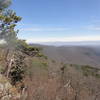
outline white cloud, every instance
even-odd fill
[[[67,37],[55,38],[57,37],[53,38],[55,37],[49,38],[31,38],[25,40],[29,43],[33,43],[46,42],[75,42],[88,41],[100,41],[100,36],[82,36],[80,37]]]
[[[90,25],[86,27],[86,29],[96,31],[100,31],[100,26]]]
[[[23,31],[27,31],[36,32],[40,31],[38,32],[43,31],[65,31],[69,29],[70,28],[57,27],[52,28],[48,27],[50,28],[44,27],[34,27],[32,28],[23,28],[19,30]]]

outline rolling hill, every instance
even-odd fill
[[[31,44],[38,47],[41,47],[42,49],[43,54],[45,55],[52,60],[54,60],[58,62],[73,64],[88,65],[94,66],[96,67],[100,67],[100,47],[99,43],[98,45],[92,44],[94,45],[69,45],[55,46],[41,45]]]

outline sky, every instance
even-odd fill
[[[13,0],[13,2],[10,8],[16,11],[17,15],[22,17],[22,21],[18,23],[17,29],[19,29],[20,30],[18,36],[18,37],[22,39],[26,39],[26,41],[30,43],[31,42],[37,43],[38,42],[44,42],[65,41],[71,42],[72,41],[91,41],[100,40],[100,0]]]

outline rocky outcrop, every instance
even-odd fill
[[[19,88],[16,87],[11,85],[7,78],[0,74],[0,100],[26,100],[27,96],[27,92],[26,92],[25,88],[21,91],[17,89]]]

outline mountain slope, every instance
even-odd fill
[[[32,55],[27,56],[24,62],[26,66],[25,69],[25,76],[23,81],[25,86],[25,91],[23,92],[19,92],[22,97],[21,99],[16,99],[19,100],[99,100],[100,98],[100,69],[98,68],[94,68],[90,66],[85,66],[77,64],[66,64],[62,63],[55,58],[57,60],[55,61],[50,59],[44,55],[40,52],[39,53],[37,56],[32,56]],[[53,56],[54,58],[55,54],[56,54],[57,57],[60,51],[61,56],[63,54],[64,50],[66,50],[65,48],[67,48],[67,53],[68,51],[72,52],[71,54],[78,50],[81,52],[87,49],[83,48],[85,49],[81,48],[82,49],[76,48],[72,49],[72,47],[71,47],[68,49],[67,47],[51,47],[44,46],[44,50],[51,50],[49,53],[51,57]],[[0,68],[3,68],[4,66],[3,62],[4,62],[3,56],[4,58],[5,53],[2,52],[0,57],[2,58],[0,62]],[[17,86],[13,86],[19,91],[19,89],[21,89],[23,85],[19,84]],[[18,95],[13,92],[15,94],[14,98],[15,97]],[[96,48],[96,52],[100,50],[97,50]],[[93,54],[94,49],[93,51],[91,51]],[[10,83],[10,80],[7,81]],[[15,99],[10,99],[13,100],[17,100]],[[50,52],[54,52],[53,54]],[[6,100],[8,99],[4,99],[2,100]],[[62,59],[61,57],[59,60]],[[65,54],[68,55],[68,54],[69,53]],[[22,98],[25,97],[25,99]],[[56,51],[58,50],[59,52]],[[1,78],[0,81],[1,83]],[[41,47],[43,47],[42,45]],[[91,50],[90,48],[89,50]],[[31,54],[31,50],[30,53]],[[2,70],[1,71],[2,73]]]
[[[53,60],[65,63],[76,64],[85,65],[89,65],[97,67],[100,67],[100,47],[94,46],[63,46],[59,47],[51,46],[42,46],[43,50],[43,54],[45,54],[49,58]]]

